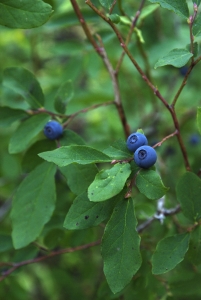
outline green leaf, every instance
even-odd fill
[[[110,9],[111,8],[114,1],[115,0],[99,0],[100,4],[104,7],[108,9]]]
[[[198,37],[199,36],[201,35],[201,14],[198,14],[198,15],[195,20],[193,24],[193,28],[192,32],[193,30],[193,35]]]
[[[190,53],[187,49],[174,49],[172,50],[162,58],[158,60],[154,67],[155,68],[167,65],[172,65],[175,67],[179,68],[185,65],[186,65],[189,60],[193,55],[194,54]]]
[[[201,181],[199,177],[193,173],[189,172],[186,172],[180,179],[178,183],[176,188],[177,198],[180,203],[182,210],[183,214],[190,220],[194,222],[198,221],[201,217],[201,207],[200,203],[201,187]]]
[[[143,8],[143,9],[139,17],[138,22],[140,22],[145,19],[145,18],[151,14],[157,9],[159,8],[159,5],[157,4],[154,5],[153,3],[152,5],[148,5],[144,7]]]
[[[201,135],[201,107],[197,107],[197,123],[198,129]]]
[[[23,156],[22,165],[23,171],[25,171],[27,173],[31,171],[38,165],[44,162],[37,154],[43,151],[45,151],[54,150],[56,147],[56,142],[53,140],[43,139],[45,140],[40,140],[33,144],[27,151]]]
[[[96,226],[105,220],[109,218],[111,214],[115,204],[119,199],[121,195],[117,195],[114,197],[109,201],[98,203],[93,202],[89,201],[87,194],[87,192],[83,192],[85,193],[80,194],[73,202],[66,216],[64,223],[64,227],[67,229],[72,230],[79,229],[83,229],[91,227]]]
[[[85,143],[81,136],[74,132],[75,131],[69,130],[64,130],[61,138],[60,139],[60,144],[61,146],[78,145],[85,145]]]
[[[94,180],[91,184],[88,189],[88,196],[91,202],[92,201],[98,202],[100,201],[104,201],[116,195],[123,189],[126,182],[131,172],[130,164],[126,163],[127,164],[121,164],[119,163],[114,165],[111,169],[107,170],[103,170],[99,172],[96,176]]]
[[[60,170],[65,177],[66,177],[67,183],[69,187],[74,194],[78,195],[82,193],[87,190],[88,187],[94,179],[98,171],[98,169],[95,164],[83,165],[82,165],[74,163],[64,167],[60,168]]]
[[[104,272],[109,286],[113,293],[116,293],[122,290],[131,280],[133,276],[138,270],[141,264],[140,245],[140,238],[136,231],[136,227],[137,223],[134,211],[133,203],[132,199],[126,200],[124,199],[117,204],[109,221],[106,226],[102,242],[102,254],[104,265]]]
[[[41,88],[40,85],[35,77],[32,73],[25,69],[20,67],[13,67],[5,69],[4,73],[3,82],[4,86],[15,91],[16,93],[21,95],[30,106],[32,109],[36,109],[42,107],[44,104],[44,96]]]
[[[104,153],[113,159],[121,160],[129,158],[131,155],[127,147],[126,146],[126,142],[122,140],[118,140],[113,143],[112,146],[110,146],[103,151]]]
[[[32,28],[40,26],[46,22],[47,22],[53,12],[51,6],[41,0],[17,0],[19,1],[13,0],[0,0],[0,24],[7,27],[14,28],[18,28],[25,29]]]
[[[93,148],[87,146],[77,145],[74,145],[70,146],[66,146],[60,147],[60,148],[53,151],[49,151],[38,154],[41,157],[45,160],[57,164],[58,166],[63,167],[73,163],[83,164],[83,165],[92,163],[96,163],[109,162],[112,160],[109,157],[100,151]]]
[[[43,227],[50,219],[54,210],[56,197],[54,177],[56,169],[56,166],[45,162],[32,171],[23,181],[20,185],[17,191],[13,201],[11,216],[13,227],[12,236],[13,242],[15,249],[18,249],[24,247],[35,240],[39,235],[42,231]]]
[[[27,149],[31,142],[33,138],[37,136],[39,132],[41,132],[42,131],[44,126],[48,121],[50,117],[46,114],[40,114],[32,116],[30,118],[20,124],[16,131],[13,134],[10,140],[9,147],[9,153],[13,154],[21,152]]]
[[[196,266],[200,264],[201,264],[201,254],[200,256],[201,250],[201,226],[197,226],[192,232],[191,230],[190,237],[190,242],[188,254],[188,257],[192,263]]]
[[[12,123],[16,121],[24,118],[28,116],[28,115],[25,111],[18,109],[14,109],[7,107],[0,107],[0,127],[1,127],[5,128],[10,126]]]
[[[74,94],[73,89],[72,82],[73,81],[69,80],[68,81],[61,85],[56,95],[54,102],[54,106],[57,112],[62,113],[60,114],[65,114],[67,105],[72,98]]]
[[[182,17],[186,19],[189,17],[189,12],[188,7],[186,1],[186,0],[153,0],[149,0],[149,2],[153,3],[157,3],[162,7],[166,9],[170,10]]]
[[[154,200],[156,200],[162,197],[168,190],[168,188],[164,186],[164,185],[160,177],[155,171],[151,170],[140,170],[136,178],[136,185],[140,192],[146,196],[148,198]]]
[[[171,270],[176,267],[176,265],[180,263],[184,258],[189,246],[189,239],[190,237],[189,233],[182,233],[184,234],[180,234],[162,239],[158,244],[154,253],[152,257],[152,273],[156,275],[165,273]]]

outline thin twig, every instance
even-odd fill
[[[17,269],[23,266],[43,261],[51,257],[52,257],[67,253],[70,253],[82,250],[87,249],[94,246],[99,245],[101,241],[99,240],[94,242],[93,242],[79,246],[72,248],[61,249],[56,251],[53,251],[46,255],[27,260],[17,263],[0,263],[0,265],[4,264],[5,265],[12,266],[9,269],[3,272],[2,271],[2,276],[0,277],[0,281],[4,280],[5,278]]]
[[[122,124],[124,131],[126,137],[128,137],[130,133],[129,125],[128,125],[125,114],[122,104],[119,87],[118,79],[117,75],[114,70],[110,62],[106,52],[102,41],[100,36],[98,34],[97,37],[101,46],[102,56],[104,62],[110,75],[112,81],[114,93],[115,96],[114,103],[116,107]]]
[[[100,11],[94,6],[90,0],[86,0],[85,3],[96,13],[111,26],[119,41],[121,46],[135,67],[142,77],[143,79],[152,90],[154,93],[161,101],[169,111],[172,117],[176,131],[177,129],[178,131],[177,137],[184,160],[186,170],[190,171],[190,165],[188,160],[188,156],[180,133],[179,123],[174,109],[175,108],[168,104],[168,103],[158,90],[147,77],[141,68],[131,54],[126,45],[120,33],[116,27],[111,21],[109,18],[108,18]]]
[[[101,55],[99,49],[99,47],[91,33],[88,27],[82,14],[81,13],[81,12],[77,3],[76,0],[70,0],[74,10],[77,16],[88,39],[92,45],[93,47],[99,55]]]
[[[168,139],[178,134],[178,130],[175,130],[175,132],[169,135],[164,138],[159,142],[152,147],[155,148],[161,146],[163,142],[164,142]]]
[[[139,7],[138,11],[137,11],[133,20],[130,27],[127,37],[125,42],[126,46],[128,45],[131,39],[133,31],[136,25],[142,10],[145,3],[145,0],[142,0]],[[123,61],[123,59],[125,55],[125,51],[123,51],[117,64],[116,69],[116,73],[118,73],[121,65]]]
[[[90,0],[86,0],[85,3],[91,7],[97,14],[111,26],[119,41],[121,46],[124,50],[127,55],[135,67],[149,87],[153,90],[154,94],[162,101],[165,106],[169,109],[169,105],[167,101],[163,98],[158,89],[152,84],[143,71],[131,54],[126,45],[121,35],[121,34],[116,27],[111,21],[109,18],[108,18],[92,4]]]
[[[109,60],[106,52],[101,39],[100,36],[96,35],[99,41],[100,47],[97,43],[91,33],[89,28],[86,23],[78,6],[76,0],[71,0],[72,5],[77,16],[87,37],[96,51],[101,57],[106,67],[111,78],[114,90],[115,98],[114,102],[120,117],[120,118],[124,131],[126,137],[129,136],[130,132],[129,128],[121,101],[119,88],[118,79]],[[68,120],[65,124],[66,127],[68,124]],[[104,18],[108,19],[107,17]]]
[[[67,118],[66,117],[66,115],[58,113],[55,113],[45,109],[46,108],[41,107],[43,108],[40,108],[36,110],[26,110],[26,114],[27,113],[30,115],[42,114],[44,113],[48,114],[53,117]]]
[[[114,8],[116,4],[117,0],[114,0],[109,11],[110,16],[111,15]]]
[[[187,82],[187,80],[195,64],[194,62],[189,68],[182,82],[180,87],[179,88],[179,89],[176,94],[172,102],[171,107],[174,107],[175,106],[178,99],[181,93]]]
[[[158,211],[157,210],[157,214],[155,214],[155,215],[151,217],[143,223],[138,226],[137,228],[137,232],[140,233],[145,229],[150,226],[153,222],[154,220],[158,220],[157,215],[158,214],[162,213]],[[178,204],[175,208],[169,209],[163,209],[162,214],[163,212],[163,215],[167,217],[168,216],[174,215],[180,212],[181,210],[180,204],[179,206]]]
[[[193,4],[194,9],[194,13],[193,15],[189,17],[188,21],[190,34],[190,49],[192,50],[190,50],[193,55],[194,55],[194,38],[192,28],[193,30],[193,24],[197,15],[198,8],[196,3]],[[191,63],[192,61],[192,65],[194,61],[194,56],[192,56]]]
[[[174,107],[181,93],[187,82],[187,80],[192,70],[197,63],[197,61],[194,61],[194,38],[192,28],[193,28],[193,24],[197,15],[198,8],[196,3],[193,4],[194,8],[194,13],[193,15],[189,17],[188,21],[190,34],[190,51],[193,55],[191,60],[191,64],[186,74],[178,91],[175,96],[171,105],[173,107]]]
[[[78,111],[73,114],[66,116],[67,118],[68,116],[68,120],[64,123],[63,124],[63,128],[67,127],[72,120],[78,115],[82,113],[85,113],[89,111],[93,110],[97,108],[106,106],[110,105],[114,105],[114,101],[109,101],[107,102],[106,102],[98,104],[93,105],[84,109],[82,109]]]

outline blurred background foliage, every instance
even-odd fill
[[[178,230],[174,224],[179,222],[181,226],[187,226],[189,221],[178,215],[171,223],[167,219],[162,227],[155,223],[143,233],[142,252],[145,258],[145,262],[138,273],[137,278],[119,295],[112,295],[104,278],[99,246],[89,249],[49,259],[41,263],[26,266],[15,272],[0,284],[0,298],[16,300],[49,299],[53,300],[76,299],[154,299],[200,299],[200,269],[195,281],[195,274],[192,266],[188,260],[184,262],[161,278],[151,275],[150,258],[158,239]],[[28,30],[0,28],[0,78],[2,83],[4,69],[8,67],[23,67],[34,73],[41,85],[45,95],[46,108],[54,112],[53,100],[60,85],[68,80],[72,80],[74,91],[74,97],[68,105],[67,113],[70,114],[92,105],[114,100],[114,94],[111,79],[101,60],[86,38],[69,1],[51,0],[46,2],[53,6],[54,13],[48,22],[41,27]],[[43,145],[43,134],[39,138],[40,145],[34,145],[25,153],[13,155],[8,154],[8,143],[11,135],[18,125],[16,121],[12,126],[0,127],[0,220],[1,224],[0,235],[0,260],[17,262],[47,253],[37,245],[50,249],[73,247],[99,239],[103,231],[102,227],[93,228],[83,231],[68,231],[63,229],[64,218],[75,196],[69,189],[63,176],[59,172],[56,177],[57,187],[57,205],[53,218],[45,227],[41,236],[36,243],[17,251],[13,249],[10,236],[11,230],[9,215],[13,193],[28,171],[33,168],[38,149],[52,150],[52,143]],[[140,19],[138,25],[145,42],[141,43],[135,32],[129,45],[130,51],[145,72],[152,78],[152,82],[159,88],[161,93],[170,104],[182,81],[185,71],[169,66],[153,69],[157,60],[173,48],[184,48],[189,42],[189,29],[187,23],[171,12],[158,8],[144,19]],[[122,101],[131,132],[141,128],[147,136],[150,144],[154,144],[175,130],[169,113],[143,81],[126,56],[118,74]],[[115,106],[103,107],[78,115],[68,127],[83,137],[86,143],[102,150],[119,138],[126,139]],[[196,107],[201,105],[201,100],[199,91],[201,66],[198,64],[193,71],[184,90],[181,95],[176,108],[181,127],[183,137],[192,168],[196,172],[200,169],[201,163],[200,151],[201,147],[200,138],[196,125]],[[158,155],[157,168],[165,185],[171,187],[166,199],[167,206],[175,206],[175,185],[179,177],[184,171],[184,164],[175,136],[157,149]],[[122,52],[118,41],[111,28],[100,19],[82,0],[77,1],[92,32],[101,36],[109,58],[115,67]],[[135,195],[136,210],[139,221],[144,221],[156,211],[155,203],[148,200],[142,195]],[[0,84],[0,105],[26,109],[26,105],[22,98]],[[138,9],[139,1],[126,0],[122,4],[125,14],[132,17]],[[118,27],[125,38],[129,27],[119,23]],[[96,6],[102,9],[98,0],[93,0]],[[114,12],[121,15],[118,4]]]

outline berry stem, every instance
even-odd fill
[[[162,144],[164,142],[168,139],[178,134],[178,130],[176,128],[175,132],[174,132],[171,134],[162,139],[162,140],[153,146],[153,148],[160,147]]]

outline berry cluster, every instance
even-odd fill
[[[44,134],[48,139],[53,140],[57,139],[61,136],[63,132],[63,128],[61,124],[56,121],[52,120],[53,121],[50,121],[45,125],[44,130]]]
[[[127,147],[130,151],[134,153],[134,160],[135,162],[139,167],[147,169],[148,168],[154,165],[157,159],[157,155],[155,149],[149,146],[148,145],[148,141],[145,135],[141,133],[137,132],[135,133],[133,133],[128,137],[127,142]]]

